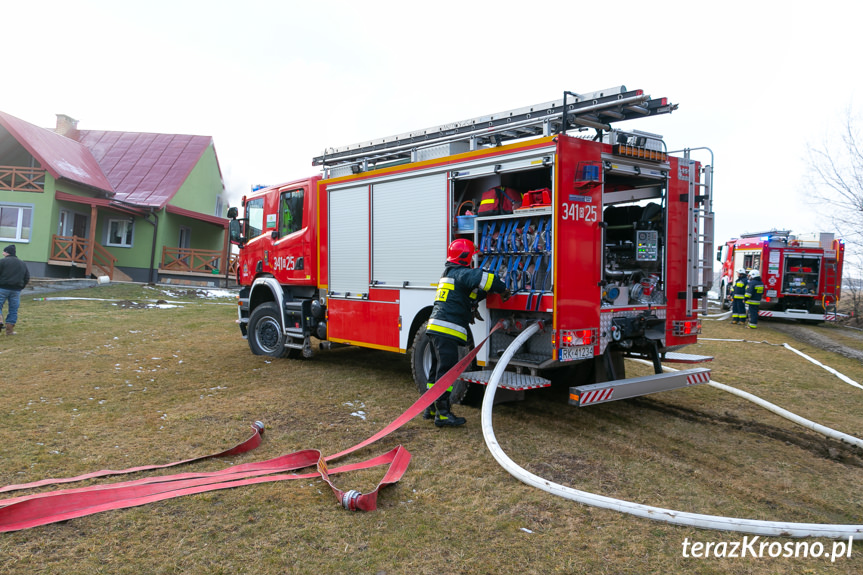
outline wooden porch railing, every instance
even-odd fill
[[[72,264],[87,266],[87,256],[90,249],[90,244],[87,239],[74,236],[61,236],[53,235],[52,240],[50,260],[57,262],[67,262]],[[99,272],[94,275],[106,275],[113,280],[116,258],[97,242],[93,254],[93,268]]]
[[[0,166],[0,190],[18,192],[44,192],[44,184],[45,170],[40,168],[33,168],[17,166]]]
[[[114,267],[117,259],[101,245],[95,242],[94,246],[95,250],[93,256],[93,267],[99,269],[102,273],[96,275],[107,275],[112,281],[114,278]]]
[[[184,248],[175,248],[164,246],[159,270],[186,273],[197,273],[224,276],[226,271],[221,267],[222,251]],[[236,276],[237,256],[229,253],[227,273],[232,276]]]

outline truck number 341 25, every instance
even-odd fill
[[[597,222],[597,210],[595,205],[578,203],[576,202],[562,202],[562,219],[567,220],[589,222]]]

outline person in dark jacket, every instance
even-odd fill
[[[456,239],[448,247],[446,266],[439,283],[432,313],[427,325],[427,332],[433,351],[433,359],[429,376],[428,389],[459,361],[458,346],[468,344],[468,326],[476,318],[476,305],[489,293],[499,293],[508,298],[509,294],[503,281],[488,271],[471,267],[476,248],[472,241],[465,239]],[[466,420],[451,413],[450,388],[425,412],[424,417],[433,419],[436,427],[450,427],[463,425]]]
[[[17,322],[18,310],[20,303],[20,292],[26,286],[30,279],[28,268],[16,255],[16,245],[10,245],[3,249],[3,258],[0,262],[0,316],[2,316],[2,308],[8,300],[8,313],[5,320],[6,335],[15,335],[14,327]],[[0,331],[4,325],[0,320]]]
[[[746,315],[745,296],[747,282],[747,271],[742,267],[737,270],[738,276],[733,285],[732,316],[732,324],[738,324],[745,325],[747,317]]]
[[[754,269],[749,272],[749,281],[746,288],[745,295],[746,303],[748,307],[749,319],[748,328],[757,329],[758,315],[761,301],[764,291],[764,285],[762,281],[758,270]]]

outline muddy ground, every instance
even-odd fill
[[[853,347],[835,340],[821,330],[816,331],[813,327],[793,322],[771,321],[770,327],[776,330],[789,335],[807,344],[853,359],[863,361],[863,331],[858,331],[850,328],[838,327],[834,329],[842,330],[842,335],[860,342],[859,346]]]

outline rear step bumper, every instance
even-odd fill
[[[710,356],[673,352],[666,352],[661,358],[661,363],[688,363],[692,364],[697,363],[702,363],[712,361],[714,357]],[[631,353],[627,353],[625,357],[652,361],[651,357],[647,354]]]
[[[758,313],[759,317],[772,318],[779,318],[796,319],[816,321],[835,321],[840,314],[832,313],[811,313],[805,310],[788,309],[784,311],[760,310]]]
[[[504,372],[498,385],[499,388],[520,391],[545,387],[549,387],[551,384],[550,380],[537,376],[522,374],[511,372]],[[462,373],[459,379],[472,383],[487,385],[493,372],[490,369],[486,371],[475,371]]]
[[[581,386],[570,387],[570,395],[569,404],[580,407],[635,397],[705,383],[710,380],[710,369],[704,368],[695,368],[690,370],[671,372]]]

